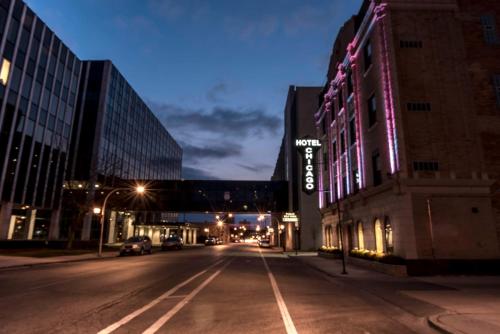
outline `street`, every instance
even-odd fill
[[[252,244],[233,244],[156,253],[152,255],[124,257],[62,264],[55,264],[0,271],[0,333],[413,333],[433,332],[421,318],[344,282],[317,271],[298,260],[273,250],[261,249]]]

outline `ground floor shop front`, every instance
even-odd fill
[[[379,188],[377,192],[358,194],[340,202],[338,211],[336,203],[322,210],[323,247],[343,249],[345,254],[362,251],[371,253],[378,256],[391,255],[410,260],[426,259],[437,260],[479,260],[500,258],[499,241],[488,187],[472,184],[468,187],[434,186],[427,187],[409,186],[399,189],[389,186],[385,189]]]

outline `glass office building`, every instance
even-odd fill
[[[74,152],[70,178],[76,180],[99,180],[100,176],[122,179],[164,180],[181,179],[182,149],[148,107],[113,64],[109,61],[84,61],[83,66],[81,92],[82,106],[81,113],[77,112],[74,136],[73,140]]]
[[[85,61],[83,64],[78,104],[81,108],[77,110],[71,147],[72,162],[68,172],[68,184],[82,184],[88,190],[87,203],[89,208],[98,203],[100,197],[124,180],[173,180],[181,178],[182,150],[158,119],[116,68],[111,61]],[[98,225],[90,212],[85,216],[80,236],[84,240],[93,239]]]
[[[80,80],[81,62],[55,34],[20,0],[0,0],[0,183],[0,239],[42,239],[58,236],[59,228],[58,222],[62,188],[67,162],[78,87]]]

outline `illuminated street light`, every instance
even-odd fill
[[[115,188],[107,194],[103,202],[102,210],[100,212],[101,216],[100,217],[100,232],[99,245],[98,256],[101,257],[102,255],[103,233],[104,233],[104,221],[107,201],[112,194],[114,193],[119,194],[119,191],[124,190],[130,190],[130,188]],[[136,186],[135,190],[138,194],[142,194],[145,192],[145,188],[143,185],[140,185]],[[94,208],[94,212],[96,211]]]
[[[221,216],[217,215],[214,217],[218,220],[221,218],[219,217]]]
[[[93,208],[93,213],[98,215],[99,213],[100,215],[101,210],[102,209],[98,207],[94,207],[96,208]]]
[[[218,227],[222,227],[223,226],[223,222],[219,220],[218,222],[217,220],[217,225]]]
[[[232,212],[231,214],[230,212],[228,215],[229,218],[232,218],[233,216]]]

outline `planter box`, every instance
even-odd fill
[[[406,265],[401,265],[387,264],[376,261],[349,256],[345,258],[349,263],[361,267],[394,276],[403,277],[409,276],[408,275],[407,269]]]
[[[341,254],[337,253],[330,253],[318,251],[318,255],[319,257],[328,258],[337,259],[341,259]]]

